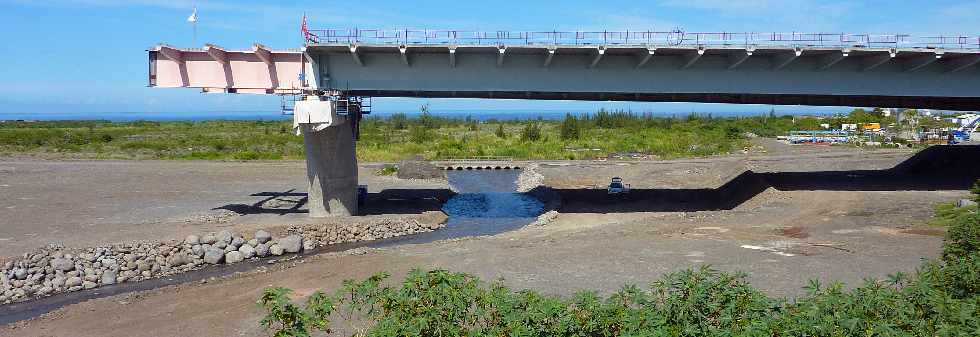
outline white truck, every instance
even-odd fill
[[[613,177],[607,189],[607,195],[613,196],[617,196],[626,195],[630,192],[630,184],[624,184],[622,178],[618,177]]]

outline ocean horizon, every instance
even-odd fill
[[[262,121],[287,120],[292,119],[291,115],[285,115],[277,111],[202,111],[198,112],[82,112],[60,113],[0,113],[0,121],[48,121],[71,120],[106,120],[114,122],[147,121],[193,121],[216,120],[247,120]],[[429,112],[436,116],[459,118],[471,117],[476,120],[521,120],[534,119],[557,120],[562,119],[567,114],[578,116],[595,113],[594,110],[585,111],[579,110],[513,110],[470,109],[466,110],[433,110]],[[698,112],[694,111],[686,113],[646,111],[631,111],[639,115],[648,114],[665,117],[676,116],[685,116],[695,113],[703,115],[710,114],[716,117],[757,116],[764,114],[757,112]],[[387,117],[399,113],[403,113],[410,116],[420,115],[419,111],[374,111],[369,116]],[[777,115],[829,115],[829,113],[815,113],[811,111],[806,113],[792,113],[776,111]]]

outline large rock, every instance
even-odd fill
[[[94,282],[90,281],[84,281],[82,285],[83,288],[86,289],[91,289],[96,287],[98,285]]]
[[[101,284],[104,285],[111,285],[116,283],[116,279],[117,275],[116,272],[115,272],[111,270],[107,270],[102,274],[101,279]]]
[[[242,253],[238,251],[233,251],[225,254],[225,262],[229,264],[240,262],[244,259]]]
[[[18,280],[23,280],[27,278],[28,274],[27,270],[23,268],[16,268],[18,269],[14,269],[13,274],[14,278]]]
[[[64,258],[56,258],[51,260],[50,264],[53,269],[65,272],[70,271],[74,269],[74,264],[71,260]]]
[[[276,243],[278,244],[273,244],[270,248],[269,252],[273,255],[278,256],[282,255],[284,252],[283,248],[280,244]]]
[[[242,255],[244,259],[248,259],[254,257],[255,257],[256,253],[254,248],[251,245],[247,244],[243,244],[238,250]]]
[[[265,243],[260,243],[262,244],[258,244],[255,248],[255,252],[256,256],[261,257],[265,257],[269,255],[270,253],[270,247],[269,245]]]
[[[67,287],[73,287],[80,286],[84,283],[83,282],[82,278],[78,277],[68,277],[65,283],[66,288]]]
[[[271,240],[272,236],[269,232],[262,230],[260,230],[255,233],[255,239],[257,240],[259,244],[262,244],[267,242]]]
[[[211,233],[208,233],[202,237],[200,242],[203,244],[213,244],[217,241],[215,234]]]
[[[237,236],[232,239],[230,246],[235,247],[236,249],[244,244],[245,242],[244,238],[240,237],[242,236]]]
[[[221,230],[216,236],[217,241],[220,242],[225,242],[226,244],[230,244],[235,236],[235,234],[229,230]]]
[[[44,286],[40,289],[39,289],[37,293],[42,296],[48,295],[50,293],[54,290],[54,288],[50,286]]]
[[[200,237],[196,235],[188,235],[183,242],[189,245],[196,245],[200,244]]]
[[[186,253],[181,252],[173,255],[167,258],[167,266],[171,267],[175,267],[183,265],[191,262],[192,260]]]
[[[199,257],[203,256],[203,255],[205,251],[202,245],[193,245],[191,251],[192,249],[192,253],[196,256]]]
[[[975,201],[967,199],[960,199],[957,203],[957,207],[973,207],[979,205]]]
[[[219,249],[213,247],[208,249],[205,253],[203,258],[204,262],[211,264],[218,264],[222,262],[225,257],[225,253],[223,249]]]
[[[295,235],[290,235],[282,239],[280,239],[278,244],[282,247],[283,251],[287,253],[298,253],[302,250],[303,246],[303,240],[302,236],[293,234]]]

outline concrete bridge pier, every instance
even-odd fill
[[[316,112],[317,109],[329,108],[330,121],[325,123],[297,123],[299,131],[303,134],[307,159],[308,199],[309,216],[314,217],[343,216],[356,215],[358,211],[357,196],[358,179],[354,137],[350,125],[338,120],[329,101],[313,101],[309,106],[300,108],[303,102],[297,102],[296,111],[298,117],[310,116],[307,112],[314,111],[314,117],[324,111]]]

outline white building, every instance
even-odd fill
[[[980,114],[973,113],[956,116],[952,121],[952,122],[958,125],[961,130],[968,131],[977,131],[980,126]]]

